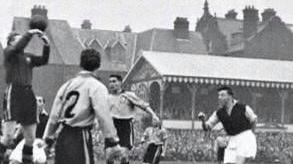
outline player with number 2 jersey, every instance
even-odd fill
[[[55,153],[55,164],[62,164],[66,163],[75,164],[94,164],[93,150],[91,130],[95,119],[97,118],[105,137],[105,144],[108,145],[109,149],[122,150],[118,144],[119,140],[117,136],[115,127],[111,118],[107,101],[108,92],[106,87],[95,77],[94,71],[98,69],[100,65],[100,57],[98,52],[93,49],[87,49],[82,51],[81,56],[81,61],[80,66],[84,69],[72,79],[63,84],[59,90],[54,101],[47,126],[44,133],[43,139],[47,140],[54,135],[59,125],[63,125],[56,142]],[[107,151],[111,153],[116,151]]]

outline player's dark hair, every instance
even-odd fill
[[[100,66],[100,53],[94,49],[86,49],[81,52],[80,63],[80,67],[84,69],[85,70],[89,71],[93,71],[99,68]]]
[[[234,94],[231,88],[227,86],[222,86],[217,89],[218,92],[223,91],[227,91],[228,94],[232,96],[234,95]]]
[[[110,78],[117,78],[117,80],[122,82],[123,80],[122,76],[117,74],[113,74],[108,77]]]
[[[15,36],[21,35],[20,34],[14,31],[13,31],[10,33],[9,34],[7,38],[7,45],[10,45],[11,42],[15,40]]]

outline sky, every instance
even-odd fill
[[[203,12],[203,6],[204,0],[0,0],[1,7],[0,14],[0,22],[1,26],[0,31],[0,40],[2,44],[6,42],[6,36],[11,30],[12,21],[14,16],[30,17],[31,13],[31,9],[35,4],[40,5],[44,5],[48,10],[48,15],[49,19],[60,19],[67,20],[72,27],[79,27],[84,19],[90,19],[93,28],[98,29],[117,30],[122,31],[126,25],[130,25],[130,26],[134,32],[140,32],[155,27],[173,29],[173,21],[178,17],[187,17],[190,23],[189,28],[190,30],[194,30],[197,19],[200,18]],[[223,17],[226,12],[231,9],[235,9],[238,14],[237,18],[242,18],[242,10],[247,5],[253,5],[258,9],[260,14],[266,8],[274,8],[278,16],[280,16],[284,22],[293,24],[293,0],[208,0],[211,14],[215,14],[216,12],[217,17]]]

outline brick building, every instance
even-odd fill
[[[206,0],[204,4],[204,9],[202,17],[197,22],[195,30],[201,33],[205,41],[206,48],[210,54],[230,56],[237,57],[260,58],[282,60],[293,60],[293,25],[284,23],[274,10],[270,8],[264,10],[261,14],[261,21],[259,17],[259,11],[252,6],[246,6],[243,10],[243,19],[238,19],[236,10],[231,10],[226,13],[224,18],[211,15],[209,10],[208,1]]]
[[[188,30],[189,26],[189,21],[185,18],[177,18],[174,22],[174,29],[161,29],[155,28],[139,33],[132,32],[130,26],[126,26],[124,30],[120,31],[101,30],[92,28],[92,24],[90,20],[84,20],[81,24],[80,28],[72,28],[66,20],[49,19],[47,15],[49,11],[43,6],[34,6],[31,10],[31,15],[42,15],[48,19],[49,24],[46,33],[51,41],[51,53],[49,63],[47,66],[35,69],[34,74],[33,84],[36,94],[45,97],[49,110],[57,90],[63,82],[72,77],[79,71],[79,57],[82,50],[89,47],[98,50],[101,54],[102,64],[98,74],[103,83],[107,84],[107,80],[110,74],[119,74],[124,76],[131,67],[138,56],[140,50],[189,53],[194,54],[200,53],[207,54],[201,34],[198,32]],[[14,17],[12,25],[12,30],[22,34],[27,31],[30,18],[24,17]],[[40,55],[42,51],[42,44],[38,37],[34,37],[27,47],[25,51]],[[1,95],[3,95],[6,82],[2,81],[0,85]],[[1,77],[4,77],[4,73],[3,64],[1,64],[0,72]],[[1,55],[0,62],[3,63],[3,55]]]

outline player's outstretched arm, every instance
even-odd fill
[[[23,51],[28,44],[31,39],[33,35],[37,34],[38,35],[42,35],[43,33],[43,32],[37,29],[30,29],[32,30],[28,30],[25,34],[23,34],[18,42],[14,45],[9,45],[5,50],[5,54],[9,56],[11,56],[19,54],[19,52]]]
[[[202,127],[204,131],[206,131],[210,130],[206,124],[205,118],[206,120],[205,116],[206,117],[204,113],[202,112],[201,111],[198,115],[198,119],[202,122]]]
[[[50,42],[48,37],[44,34],[43,34],[39,37],[43,40],[44,44],[43,49],[42,56],[36,56],[32,54],[30,55],[31,61],[33,66],[40,66],[48,64],[50,52]]]
[[[201,111],[198,115],[199,120],[202,122],[202,127],[204,131],[210,131],[219,121],[218,117],[217,116],[216,112],[214,112],[208,120],[209,121],[205,121],[206,117],[204,113],[202,112]]]
[[[154,120],[159,121],[159,118],[150,106],[149,106],[144,110],[151,115],[153,119]]]
[[[254,133],[257,125],[257,116],[251,108],[250,106],[246,105],[246,109],[245,114],[246,116],[249,120],[251,124],[251,128]]]
[[[146,102],[140,98],[132,92],[126,92],[126,93],[121,96],[123,96],[127,99],[135,106],[143,110],[151,115],[153,119],[159,121],[159,118],[158,117],[150,106],[149,103]]]

